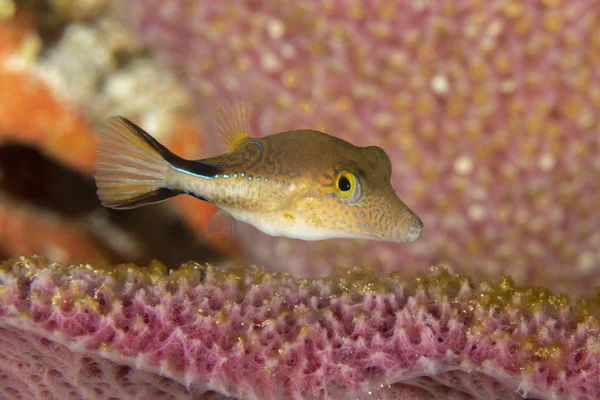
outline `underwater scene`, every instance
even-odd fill
[[[279,1],[251,0],[0,0],[0,399],[599,399],[600,391],[600,2],[593,0],[317,0]]]

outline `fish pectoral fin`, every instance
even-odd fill
[[[299,185],[294,192],[291,193],[289,198],[284,204],[283,209],[287,211],[303,210],[306,206],[312,202],[314,198],[311,196],[307,196],[310,188],[306,185]]]
[[[232,237],[236,235],[236,220],[229,214],[222,210],[218,210],[213,216],[209,225],[207,229],[207,233],[212,234],[221,234]]]
[[[224,104],[219,110],[216,120],[217,124],[217,130],[221,138],[226,153],[234,152],[243,148],[250,140],[249,132],[250,128],[249,111],[249,106],[243,99],[239,98],[232,102]]]

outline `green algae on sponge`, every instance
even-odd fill
[[[308,398],[387,398],[400,395],[431,396],[469,395],[476,398],[503,399],[530,396],[537,398],[592,399],[600,396],[598,296],[571,302],[569,298],[534,287],[517,287],[508,279],[475,285],[468,279],[437,268],[413,278],[394,273],[382,278],[362,269],[337,271],[325,279],[296,279],[284,273],[271,273],[256,267],[219,268],[191,263],[170,271],[157,262],[145,268],[127,264],[103,269],[84,264],[67,266],[49,262],[45,259],[21,257],[5,262],[0,269],[0,378],[1,390],[15,398],[61,398],[67,395],[129,398],[139,394],[164,393],[164,398],[197,398],[201,393],[251,399]]]

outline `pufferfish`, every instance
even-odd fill
[[[228,219],[245,222],[270,235],[314,241],[337,238],[366,239],[395,242],[412,242],[419,238],[423,224],[419,217],[397,196],[390,182],[392,170],[390,159],[384,150],[378,146],[359,147],[323,132],[302,129],[283,132],[260,138],[249,137],[250,126],[247,105],[242,101],[237,101],[221,108],[217,116],[217,130],[228,148],[228,152],[219,156],[198,160],[186,160],[174,154],[141,128],[124,117],[114,116],[109,118],[110,128],[100,134],[97,152],[95,177],[101,202],[104,206],[115,209],[128,209],[162,201],[181,194],[187,194],[216,205]]]

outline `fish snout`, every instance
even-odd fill
[[[421,231],[423,227],[423,223],[419,217],[415,215],[415,219],[414,224],[409,227],[407,231],[406,237],[406,241],[411,242],[415,241],[420,237]]]
[[[396,235],[396,240],[400,242],[410,243],[416,241],[420,236],[423,224],[420,218],[415,214],[411,212],[406,221],[403,227],[397,230]]]

